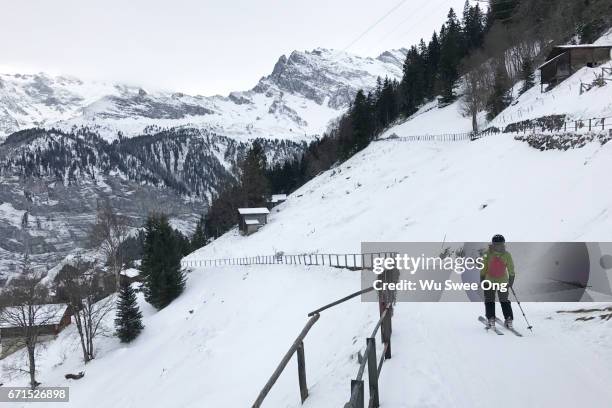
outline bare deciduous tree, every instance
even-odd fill
[[[68,265],[63,268],[58,278],[58,293],[61,292],[67,301],[72,313],[79,337],[83,354],[83,358],[86,363],[95,358],[95,351],[94,342],[97,337],[106,333],[105,319],[114,309],[115,302],[114,296],[105,289],[103,273],[96,269],[95,265],[89,265],[78,260],[75,266]]]
[[[461,106],[462,113],[467,116],[471,117],[472,121],[472,130],[475,134],[479,132],[478,125],[478,114],[484,110],[486,106],[486,102],[490,92],[487,63],[486,58],[481,54],[477,52],[467,59],[463,66],[464,76],[464,94]]]
[[[0,324],[13,341],[10,347],[15,349],[25,347],[27,352],[28,364],[28,371],[30,378],[30,385],[33,389],[40,384],[36,380],[36,348],[47,328],[56,323],[58,310],[46,304],[48,300],[48,289],[41,283],[42,277],[31,270],[27,252],[22,262],[22,273],[18,284],[13,285],[3,291],[0,300]]]
[[[122,263],[119,252],[120,246],[128,236],[129,228],[126,217],[118,214],[114,211],[108,199],[98,203],[96,222],[92,227],[90,233],[91,242],[94,246],[98,246],[105,256],[112,273],[115,277],[116,290],[118,291],[120,287],[120,275]]]

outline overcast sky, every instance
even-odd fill
[[[451,6],[460,14],[465,0],[284,0],[3,0],[0,15],[0,69],[75,75],[83,78],[119,81],[154,89],[165,89],[205,95],[226,94],[230,91],[251,89],[260,77],[269,74],[279,56],[295,50],[310,50],[317,47],[345,49],[360,55],[375,56],[387,49],[409,46],[439,28]]]

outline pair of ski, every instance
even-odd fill
[[[514,334],[519,337],[523,337],[523,335],[515,329],[511,329],[506,327],[501,319],[497,318],[496,317],[496,322],[510,332]],[[504,333],[495,326],[490,329],[492,330],[498,335],[504,335]],[[481,316],[479,316],[478,320],[486,326],[487,325],[487,321],[485,317]],[[489,330],[489,328],[485,326],[485,329]]]

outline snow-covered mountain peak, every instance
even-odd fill
[[[378,77],[400,78],[405,50],[390,51],[376,58],[362,57],[340,51],[318,48],[311,51],[294,51],[288,57],[284,55],[279,58],[270,75],[263,77],[253,89],[224,96],[203,97],[174,92],[153,91],[127,85],[82,80],[65,76],[53,76],[45,74],[0,74],[0,138],[29,127],[54,127],[66,130],[87,127],[109,140],[115,139],[119,133],[129,137],[145,133],[150,128],[189,127],[212,130],[220,134],[242,140],[258,137],[301,140],[306,140],[321,134],[332,120],[348,106],[358,89],[372,89]]]
[[[338,109],[346,107],[350,102],[356,91],[361,88],[371,88],[373,84],[372,80],[381,77],[400,78],[402,71],[402,64],[406,54],[404,50],[390,51],[376,58],[361,57],[342,51],[319,48],[309,51],[293,51],[289,57],[281,56],[275,65],[271,74],[267,77],[263,78],[254,89],[255,92],[267,92],[271,86],[276,86],[279,90],[302,96],[321,105],[326,104],[331,108]]]

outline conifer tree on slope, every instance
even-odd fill
[[[459,76],[458,68],[461,58],[465,55],[462,38],[461,25],[452,7],[448,14],[447,21],[441,31],[441,43],[440,68],[439,76],[441,85],[442,103],[450,103],[455,99],[454,88],[455,83]]]
[[[521,70],[521,78],[524,82],[519,93],[520,94],[524,93],[535,85],[535,80],[533,66],[531,59],[526,58],[523,62]]]
[[[491,120],[501,113],[504,109],[510,105],[511,99],[508,74],[503,61],[499,61],[496,65],[495,76],[492,94],[487,102],[487,119]]]
[[[240,165],[240,171],[242,198],[242,204],[246,207],[259,207],[264,206],[266,197],[269,193],[269,183],[266,177],[267,161],[264,149],[258,141],[255,141],[247,153]]]
[[[134,290],[129,283],[125,282],[121,284],[118,298],[115,322],[116,333],[121,342],[128,343],[134,340],[140,333],[144,327],[142,323],[142,315],[138,307],[136,300],[136,295]]]
[[[194,250],[198,249],[206,245],[207,239],[205,229],[205,218],[203,214],[198,221],[190,243],[191,249]]]
[[[148,217],[145,229],[145,238],[141,272],[144,278],[144,292],[146,300],[158,309],[164,308],[183,292],[185,285],[185,277],[180,265],[181,255],[179,244],[166,216],[162,214],[155,214]]]

